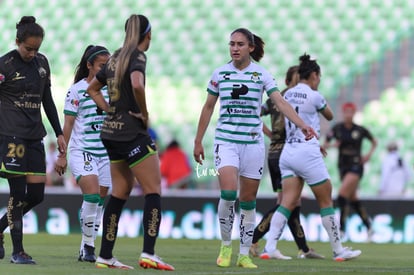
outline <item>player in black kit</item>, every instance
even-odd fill
[[[155,254],[155,243],[158,235],[161,219],[161,178],[158,154],[155,144],[148,133],[148,115],[145,92],[146,66],[146,56],[144,52],[150,47],[151,35],[151,24],[145,16],[135,14],[130,16],[125,25],[125,39],[122,48],[116,51],[103,68],[99,71],[91,82],[87,90],[89,94],[99,107],[107,113],[100,136],[109,156],[110,161],[112,184],[112,193],[104,212],[103,221],[103,234],[99,256],[96,260],[96,267],[103,268],[134,269],[133,267],[122,263],[113,256],[113,250],[115,243],[119,218],[137,178],[144,194],[143,225],[144,231],[143,249],[138,263],[141,267],[173,271],[174,267],[168,264]],[[104,98],[100,88],[107,85],[110,98],[109,106]]]
[[[344,237],[346,230],[346,219],[349,213],[349,204],[352,206],[361,218],[367,229],[368,241],[372,238],[373,232],[370,218],[367,213],[366,209],[362,206],[357,194],[359,183],[363,175],[363,166],[371,157],[377,145],[377,141],[365,127],[358,125],[353,122],[353,118],[356,111],[355,103],[349,102],[342,105],[343,117],[344,121],[339,123],[335,124],[327,135],[324,145],[325,149],[331,146],[339,148],[338,161],[338,167],[341,181],[341,185],[337,199],[337,203],[340,209],[340,231]],[[361,154],[362,143],[365,138],[369,140],[371,144],[369,152],[365,155]],[[330,143],[333,140],[337,141],[331,145]]]
[[[0,176],[8,179],[10,194],[7,206],[7,212],[0,220],[0,259],[4,258],[4,231],[9,225],[13,248],[11,263],[20,264],[35,264],[34,260],[23,250],[23,215],[43,201],[46,176],[45,151],[43,141],[47,133],[42,122],[41,111],[42,106],[55,133],[60,152],[66,154],[66,144],[62,132],[57,111],[51,93],[50,70],[47,58],[38,52],[44,38],[44,31],[33,16],[23,16],[17,26],[16,42],[17,48],[0,57],[0,160],[1,164],[0,171]]]

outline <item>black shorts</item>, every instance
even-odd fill
[[[363,165],[359,164],[350,164],[352,165],[341,166],[339,169],[340,175],[340,179],[343,180],[343,179],[347,173],[352,173],[357,174],[361,179],[363,175]]]
[[[128,166],[132,167],[151,155],[157,154],[156,146],[154,142],[150,136],[140,135],[132,141],[125,142],[121,142],[110,140],[101,139],[107,151],[109,158],[112,163],[115,162],[123,161],[127,162]]]
[[[273,190],[275,192],[279,192],[282,190],[282,186],[281,181],[282,181],[281,172],[279,166],[279,162],[282,151],[278,151],[272,152],[268,154],[268,167],[271,179]]]
[[[46,175],[46,171],[45,150],[43,140],[29,140],[16,137],[0,135],[0,160],[1,164],[0,171],[0,177],[6,177],[10,175],[35,175],[44,176]]]

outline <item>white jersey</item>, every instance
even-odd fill
[[[320,133],[320,123],[319,112],[326,108],[327,104],[325,98],[317,91],[312,90],[307,84],[300,83],[295,86],[287,90],[284,96],[285,100],[293,107],[301,119],[308,125],[314,129],[319,137]],[[295,124],[291,122],[285,117],[286,139],[286,143],[298,143],[305,142],[305,137],[300,128],[298,128]],[[315,138],[314,138],[306,142],[317,144],[319,147],[319,141]]]
[[[102,110],[100,110],[92,99],[87,93],[86,91],[88,84],[84,78],[70,87],[65,100],[64,114],[76,117],[72,131],[70,141],[70,149],[86,151],[93,155],[101,157],[107,155],[106,150],[100,138],[101,129],[105,116]],[[105,86],[102,90],[103,95],[106,100],[110,100]]]
[[[266,91],[268,95],[278,90],[277,84],[273,76],[263,68],[251,61],[250,65],[241,71],[230,62],[220,67],[215,70],[208,85],[207,91],[212,95],[220,97],[220,108],[218,121],[215,134],[215,143],[219,144],[224,142],[250,144],[259,143],[263,142],[262,123],[260,116],[263,92]]]
[[[411,168],[402,158],[397,151],[391,151],[385,158],[382,164],[381,176],[380,191],[381,196],[398,196],[403,195],[407,185],[412,177],[412,172]]]

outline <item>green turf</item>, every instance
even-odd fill
[[[158,239],[156,252],[167,262],[175,266],[176,270],[173,274],[198,274],[202,275],[215,274],[267,274],[284,273],[297,274],[310,272],[320,274],[335,274],[345,272],[351,272],[355,274],[373,274],[377,273],[386,274],[414,273],[413,244],[365,244],[357,243],[352,246],[363,251],[362,255],[356,260],[338,263],[330,259],[331,253],[329,243],[309,243],[315,249],[329,258],[324,260],[306,260],[294,259],[289,261],[253,259],[259,267],[258,269],[244,269],[234,266],[227,268],[220,268],[215,265],[215,261],[219,247],[219,241]],[[6,258],[0,261],[0,275],[16,274],[21,275],[28,274],[33,275],[40,274],[44,275],[49,274],[57,275],[70,274],[80,275],[107,274],[158,274],[166,272],[151,270],[144,270],[137,266],[137,259],[142,246],[142,239],[118,238],[114,252],[116,257],[126,264],[137,267],[132,271],[96,269],[92,263],[77,262],[77,251],[79,247],[80,235],[57,236],[42,234],[24,236],[25,250],[38,262],[36,266],[15,265],[9,263],[11,244],[10,238],[7,233],[5,237]],[[294,242],[280,241],[279,246],[280,250],[286,255],[296,256],[296,248]],[[238,241],[233,241],[233,265],[235,264],[238,247]],[[100,247],[100,238],[96,245]]]

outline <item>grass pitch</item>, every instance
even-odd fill
[[[243,274],[261,274],[265,275],[278,273],[301,274],[305,273],[332,274],[349,272],[355,274],[391,274],[414,273],[413,244],[377,244],[345,243],[346,246],[351,246],[362,251],[362,255],[357,259],[351,261],[339,263],[332,260],[330,247],[329,243],[310,243],[309,245],[319,253],[325,255],[328,259],[322,260],[296,259],[297,250],[294,242],[279,241],[279,249],[285,254],[295,258],[289,261],[275,260],[262,260],[255,257],[254,262],[260,267],[256,269],[245,269],[235,266],[238,249],[238,241],[233,241],[233,266],[226,268],[220,268],[216,266],[215,261],[218,254],[220,244],[219,240],[188,240],[158,239],[156,249],[156,253],[177,269],[172,274],[188,275]],[[16,265],[9,263],[11,250],[11,243],[10,236],[6,233],[5,238],[6,258],[0,261],[0,275],[35,275],[40,274],[67,275],[141,274],[160,274],[168,271],[146,270],[141,268],[136,264],[142,247],[142,238],[135,239],[129,238],[118,238],[115,247],[114,254],[121,261],[136,268],[135,270],[98,269],[91,263],[77,262],[77,256],[80,239],[80,235],[57,236],[44,234],[24,235],[25,250],[37,261],[37,265]],[[96,243],[98,254],[100,245],[100,237]],[[265,245],[263,240],[261,246]]]

